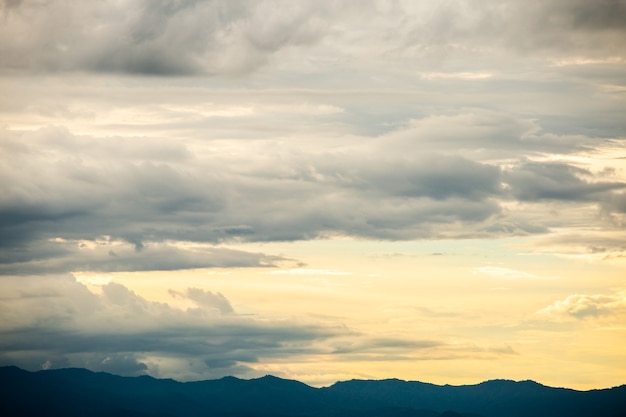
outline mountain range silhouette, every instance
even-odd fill
[[[530,381],[491,380],[474,385],[452,386],[394,379],[380,380],[355,380],[338,382],[329,387],[315,388],[297,381],[268,376],[249,380],[227,377],[221,379],[182,383],[169,379],[156,379],[148,376],[126,377],[74,368],[29,372],[13,366],[0,367],[0,416],[72,416],[187,417],[213,416],[220,417],[501,417],[626,417],[626,385],[612,388],[586,391],[549,387]]]

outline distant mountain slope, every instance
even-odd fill
[[[206,416],[241,417],[481,417],[563,416],[572,417],[626,417],[626,386],[603,390],[581,391],[547,387],[531,381],[518,382],[499,380],[464,386],[445,386],[397,380],[365,381],[356,380],[337,383],[327,388],[314,388],[299,382],[269,376],[251,380],[243,380],[232,377],[206,381],[183,383],[167,379],[156,379],[147,376],[131,378],[79,369],[66,369],[30,372],[14,367],[0,367],[0,415],[8,417],[41,415],[70,417],[77,416],[185,417]]]
[[[532,381],[517,382],[505,380],[492,380],[475,385],[457,386],[445,386],[396,380],[370,381],[355,381],[338,382],[329,388],[336,392],[341,392],[353,401],[358,401],[362,398],[379,401],[396,406],[411,407],[418,405],[423,408],[436,410],[449,409],[459,410],[468,413],[478,413],[487,417],[496,416],[521,417],[532,416],[565,416],[569,417],[586,416],[600,416],[621,417],[626,416],[626,385],[611,389],[584,391],[577,391],[569,389],[547,387]]]

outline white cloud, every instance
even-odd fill
[[[477,273],[488,275],[495,278],[508,280],[523,279],[535,279],[539,278],[535,275],[527,272],[503,267],[487,266],[475,269]]]
[[[626,312],[626,294],[621,293],[615,294],[596,294],[592,295],[584,294],[576,294],[568,296],[565,299],[556,301],[552,304],[538,311],[539,315],[557,319],[581,319],[607,317],[622,317]]]

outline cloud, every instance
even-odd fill
[[[362,181],[364,187],[370,187],[378,192],[404,197],[428,197],[438,201],[456,197],[479,201],[485,197],[497,195],[500,191],[500,168],[485,164],[477,163],[458,156],[449,156],[425,153],[425,154],[410,158],[395,158],[385,161],[366,161],[370,166],[362,170],[362,175],[355,178],[356,186]],[[335,177],[348,178],[349,173],[333,173]]]
[[[626,213],[626,192],[617,192],[607,196],[606,206],[607,206],[609,212]]]
[[[535,279],[538,277],[530,273],[513,269],[502,267],[484,266],[486,267],[481,267],[475,270],[478,273],[485,274],[496,278],[508,280],[523,279]]]
[[[595,2],[554,0],[533,4],[519,0],[509,2],[505,5],[467,0],[457,0],[445,3],[419,4],[366,1],[356,7],[347,1],[327,2],[301,1],[296,3],[271,0],[164,1],[135,0],[125,2],[103,1],[96,5],[70,4],[57,0],[44,2],[3,2],[0,37],[11,41],[2,43],[0,66],[6,70],[107,72],[147,75],[238,75],[250,73],[270,64],[292,64],[290,52],[309,55],[310,59],[296,64],[299,68],[334,66],[338,61],[349,67],[364,67],[372,61],[380,65],[392,59],[410,57],[425,69],[439,69],[442,62],[458,63],[470,56],[474,56],[476,66],[489,62],[501,67],[511,61],[518,65],[523,64],[524,58],[597,57],[620,55],[624,35],[622,14],[626,8],[622,0],[606,0]],[[367,31],[362,28],[362,21],[370,23]]]
[[[408,38],[416,44],[443,45],[461,45],[461,49],[480,51],[477,45],[489,45],[491,51],[506,47],[525,53],[529,56],[541,56],[545,54],[599,54],[617,51],[617,42],[624,37],[623,18],[614,15],[622,16],[626,6],[622,0],[608,0],[599,2],[592,5],[582,0],[571,1],[553,0],[536,4],[520,1],[512,1],[505,4],[480,2],[475,0],[464,1],[460,0],[433,7],[428,20],[421,19],[412,25]],[[593,51],[594,46],[600,47],[598,51]]]
[[[626,257],[626,244],[623,238],[623,231],[617,227],[614,231],[599,231],[582,234],[576,233],[567,233],[548,235],[536,240],[531,247],[531,250],[538,252],[545,251],[566,257],[586,259],[590,260],[592,259],[605,260],[618,259]]]
[[[624,91],[626,29],[624,0],[567,0],[487,2],[479,0],[451,0],[444,2],[269,0],[142,0],[85,2],[0,0],[0,247],[0,361],[32,368],[78,366],[130,375],[145,373],[189,380],[226,375],[255,376],[259,369],[283,369],[309,363],[378,360],[492,359],[516,351],[502,342],[503,327],[459,329],[460,317],[454,317],[453,332],[497,335],[479,345],[458,335],[392,333],[369,335],[325,322],[240,315],[236,296],[200,286],[171,289],[172,304],[190,306],[185,310],[146,300],[115,282],[114,272],[220,268],[266,267],[262,281],[274,281],[277,273],[294,280],[308,274],[341,278],[342,270],[298,267],[309,261],[249,249],[287,247],[263,242],[314,240],[325,251],[323,239],[345,239],[349,247],[361,241],[442,239],[467,254],[479,246],[524,245],[534,259],[545,254],[604,261],[603,268],[621,264],[626,254],[622,229],[626,223]],[[574,295],[545,308],[542,326],[574,329],[578,318],[621,320],[619,295]],[[474,270],[478,274],[499,279],[530,280],[543,274],[490,265]],[[425,323],[452,317],[450,312],[413,310],[393,322],[398,324],[421,316]],[[405,252],[406,243],[395,242],[389,252]],[[286,311],[277,300],[270,300],[274,314]],[[470,238],[469,244],[450,241]]]
[[[170,295],[174,297],[179,297],[186,298],[193,301],[199,306],[217,309],[221,314],[229,314],[234,312],[232,305],[221,293],[214,293],[210,291],[205,291],[199,288],[188,288],[185,293],[183,293],[173,290],[169,290]]]
[[[35,71],[86,71],[151,75],[236,74],[248,73],[264,65],[274,53],[289,46],[314,43],[324,35],[323,7],[311,2],[299,2],[280,5],[272,1],[254,2],[245,0],[225,1],[157,1],[136,0],[122,3],[107,1],[95,5],[69,4],[61,1],[8,3],[3,10],[3,23],[0,29],[1,37],[14,40],[3,44],[0,65],[6,69],[27,69]]]
[[[32,131],[2,130],[0,147],[9,156],[0,168],[4,180],[0,186],[0,272],[28,274],[38,272],[160,270],[192,268],[276,265],[280,257],[231,251],[219,244],[267,241],[285,241],[342,236],[381,239],[457,238],[545,233],[552,225],[567,226],[576,212],[558,218],[546,217],[546,201],[573,207],[578,204],[594,205],[605,217],[592,219],[601,227],[612,227],[621,209],[621,191],[626,185],[615,172],[608,176],[570,163],[530,161],[529,156],[573,154],[615,146],[615,141],[541,134],[535,122],[485,110],[459,114],[431,116],[412,120],[387,133],[371,137],[352,137],[317,141],[243,138],[232,140],[173,139],[166,137],[108,137],[77,135],[62,127],[48,127]],[[527,206],[515,209],[514,203],[534,203],[536,212],[533,218]],[[193,247],[179,242],[195,242],[207,245]]]
[[[192,299],[198,307],[181,311],[166,304],[148,301],[119,284],[111,283],[103,286],[101,295],[91,293],[81,284],[70,278],[49,276],[44,278],[32,277],[22,280],[3,277],[0,308],[5,319],[0,327],[0,362],[17,364],[30,369],[65,366],[84,367],[127,375],[143,373],[159,375],[159,363],[184,360],[189,365],[181,367],[179,377],[183,379],[195,379],[221,376],[236,371],[251,371],[244,365],[258,362],[262,358],[266,360],[302,355],[313,355],[320,352],[317,343],[340,335],[345,336],[350,333],[344,327],[284,320],[273,320],[236,315],[229,300],[221,294],[197,288],[190,288],[183,293],[174,291],[172,295]],[[193,365],[205,364],[194,370]]]
[[[65,367],[80,367],[123,375],[145,374],[187,380],[217,378],[227,375],[250,377],[263,375],[268,367],[287,361],[335,361],[443,359],[469,357],[490,358],[507,352],[479,346],[472,343],[425,338],[402,334],[374,335],[357,332],[340,323],[333,323],[238,314],[224,295],[200,288],[189,288],[184,291],[170,290],[170,296],[192,300],[196,306],[184,310],[172,307],[166,303],[149,301],[114,281],[103,285],[100,293],[92,293],[83,285],[70,277],[48,275],[44,277],[4,277],[0,282],[0,312],[4,319],[0,326],[0,364],[12,364],[32,370]],[[255,371],[255,364],[263,364],[263,368]]]
[[[419,351],[442,347],[446,343],[436,340],[410,340],[394,338],[369,337],[360,339],[356,338],[350,341],[342,343],[338,343],[334,348],[334,354],[348,354],[351,358],[356,359],[361,355],[368,356],[385,354],[406,355],[407,361],[410,357],[410,354]]]
[[[539,200],[564,200],[573,201],[600,200],[599,195],[607,194],[611,191],[626,188],[626,182],[611,182],[589,181],[584,178],[593,179],[593,174],[587,170],[563,163],[550,163],[528,162],[517,166],[505,173],[505,179],[510,186],[513,194],[520,200],[532,201]]]
[[[386,160],[374,159],[376,148],[347,152],[329,153],[323,149],[299,150],[297,146],[281,145],[277,154],[273,143],[252,144],[260,149],[256,155],[234,156],[214,152],[204,153],[202,143],[195,156],[190,156],[184,144],[158,140],[138,139],[131,144],[124,138],[77,137],[64,129],[46,128],[32,133],[6,132],[2,144],[15,155],[3,168],[3,194],[0,200],[2,238],[0,244],[8,251],[3,260],[5,273],[18,270],[29,273],[48,268],[52,271],[87,269],[98,271],[157,270],[219,266],[271,265],[274,259],[264,255],[231,252],[220,248],[191,249],[166,243],[170,241],[208,242],[294,240],[333,234],[390,238],[407,238],[430,235],[430,223],[480,222],[499,212],[498,205],[488,197],[499,194],[498,168],[457,157],[416,154],[405,159],[391,153]],[[151,151],[139,154],[138,146],[145,146]],[[122,242],[134,245],[134,251]]]
[[[576,294],[568,296],[565,299],[556,301],[551,305],[540,310],[537,314],[557,319],[582,319],[606,317],[617,317],[626,314],[626,298],[623,293],[618,293],[611,295],[598,295]]]
[[[392,145],[400,152],[408,152],[415,151],[415,146],[419,144],[425,149],[441,151],[449,155],[459,153],[465,158],[478,162],[518,160],[522,157],[539,157],[548,154],[571,154],[592,150],[603,145],[608,145],[612,142],[607,139],[592,138],[581,135],[569,135],[544,132],[545,127],[532,120],[522,118],[506,113],[481,109],[473,109],[468,111],[460,111],[454,114],[430,114],[426,117],[410,119],[406,124],[381,138],[387,146]]]
[[[0,275],[26,275],[88,271],[97,272],[142,271],[166,271],[188,269],[223,267],[272,267],[285,258],[224,248],[210,245],[194,246],[170,242],[161,242],[144,244],[139,241],[132,243],[125,241],[113,240],[108,237],[100,237],[92,240],[70,240],[55,238],[42,242],[36,242],[22,248],[6,248],[0,257]]]
[[[104,356],[98,357],[94,355],[86,362],[85,367],[94,371],[99,371],[126,376],[135,376],[145,374],[149,367],[144,363],[135,354],[109,354]]]

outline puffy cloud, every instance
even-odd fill
[[[539,315],[544,315],[558,319],[562,319],[573,318],[578,319],[595,318],[609,316],[622,316],[626,311],[626,298],[623,293],[619,293],[611,295],[599,295],[577,294],[571,295],[562,300],[557,300],[551,305],[539,311]]]
[[[170,294],[175,297],[182,297],[193,301],[198,305],[204,307],[213,308],[224,314],[234,313],[233,308],[228,299],[227,299],[220,293],[214,293],[210,291],[205,291],[199,288],[188,288],[185,293],[177,292],[179,291],[169,290]]]

